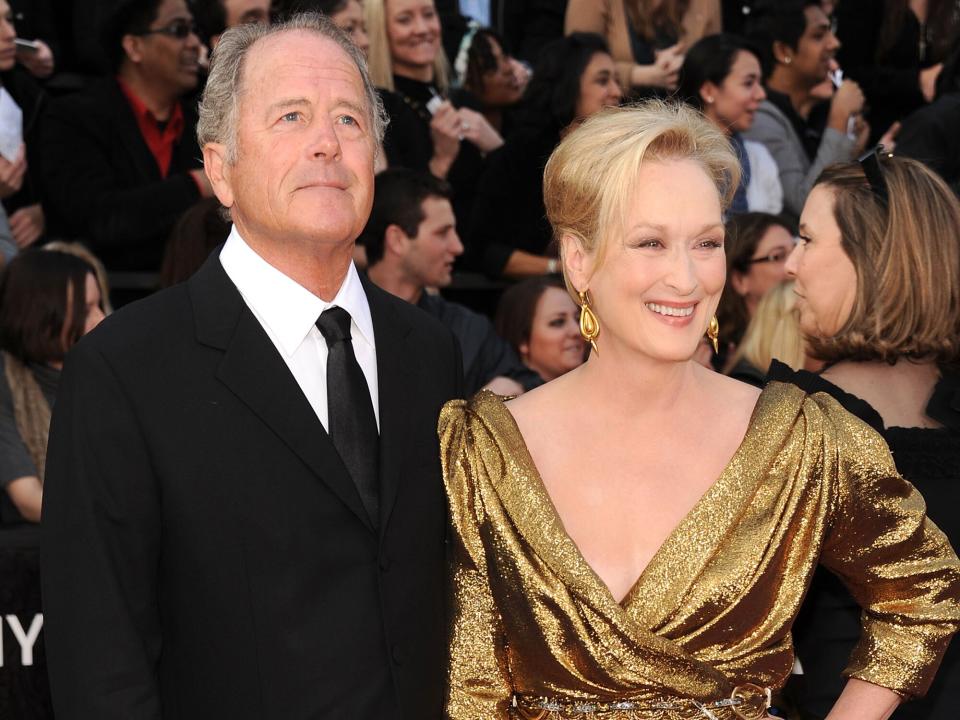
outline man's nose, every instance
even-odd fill
[[[454,255],[456,257],[460,256],[464,251],[464,246],[458,234],[454,231],[452,234],[451,251]]]
[[[341,149],[338,137],[332,121],[327,119],[318,119],[311,131],[311,137],[308,151],[313,158],[317,158],[324,157],[328,159],[334,159],[339,157]]]

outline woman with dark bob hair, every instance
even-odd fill
[[[788,275],[794,278],[801,324],[812,355],[828,364],[823,373],[795,372],[774,362],[769,378],[794,383],[809,392],[827,393],[881,434],[890,446],[898,471],[923,493],[930,517],[956,547],[960,540],[960,369],[960,203],[943,181],[919,162],[874,152],[860,163],[829,167],[818,179],[801,213],[800,241],[785,265]],[[815,580],[797,628],[797,650],[805,672],[805,689],[799,704],[814,716],[822,716],[842,690],[836,677],[856,639],[849,631],[858,624],[860,610],[854,598],[830,575],[821,573]],[[939,674],[925,699],[905,705],[895,717],[934,720],[956,719],[960,701],[960,646],[956,642],[947,651]]]
[[[556,253],[548,251],[552,235],[545,214],[542,181],[546,161],[563,136],[586,118],[605,107],[619,105],[622,94],[616,79],[613,61],[603,37],[589,33],[575,33],[550,43],[542,50],[532,78],[524,96],[518,130],[507,139],[505,146],[490,156],[487,168],[479,183],[471,221],[468,228],[468,247],[472,257],[490,277],[525,277],[558,272]]]
[[[506,290],[500,301],[495,320],[496,330],[514,349],[526,365],[539,374],[544,381],[550,381],[581,365],[585,359],[585,344],[579,332],[579,310],[566,291],[561,279],[556,276],[539,276],[524,280]]]
[[[31,249],[15,257],[4,270],[0,282],[0,410],[0,485],[5,491],[0,498],[0,524],[6,525],[24,521],[39,522],[47,441],[51,413],[64,357],[72,346],[104,318],[103,306],[94,268],[78,256],[58,251]]]
[[[743,139],[742,134],[751,128],[759,105],[767,97],[762,85],[762,74],[758,51],[744,39],[728,34],[717,34],[700,39],[688,51],[680,71],[679,97],[700,111],[727,136],[736,151],[742,167],[741,177],[728,213],[735,214],[756,211],[777,214],[783,209],[783,195],[777,164],[763,144]]]

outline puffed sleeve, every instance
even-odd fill
[[[926,517],[924,500],[917,490],[899,475],[886,444],[877,432],[841,408],[835,401],[819,393],[816,397],[826,411],[835,432],[835,445],[828,450],[837,453],[838,487],[821,563],[840,576],[863,609],[861,637],[852,654],[845,674],[890,689],[904,696],[921,696],[928,690],[952,635],[960,628],[960,563],[946,536]]]
[[[501,621],[490,589],[486,556],[481,536],[481,526],[484,520],[483,501],[473,475],[481,465],[476,459],[478,452],[470,425],[468,404],[460,399],[448,403],[442,410],[438,427],[444,482],[448,500],[450,521],[449,550],[450,621],[449,640],[450,654],[447,675],[447,695],[445,716],[451,720],[483,720],[506,719],[512,695],[506,657],[506,648]]]

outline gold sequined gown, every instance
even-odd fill
[[[738,718],[733,707],[717,703],[745,683],[772,689],[784,684],[794,664],[790,628],[817,562],[841,576],[864,609],[862,637],[849,662],[848,674],[908,696],[923,694],[953,633],[960,627],[960,564],[944,535],[926,518],[923,499],[898,473],[881,437],[825,394],[808,395],[793,385],[772,383],[761,393],[744,440],[721,475],[665,541],[627,596],[618,604],[567,535],[511,415],[498,396],[483,391],[469,401],[452,401],[443,408],[438,429],[452,525],[452,619],[446,715],[453,720],[493,720],[503,718]],[[638,523],[651,510],[637,509]]]

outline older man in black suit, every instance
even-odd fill
[[[461,366],[456,342],[437,321],[361,279],[351,261],[353,247],[371,209],[374,159],[383,119],[361,55],[345,36],[320,16],[306,15],[279,26],[246,25],[223,34],[200,110],[199,136],[208,177],[235,224],[226,245],[189,281],[122,310],[76,347],[66,362],[51,431],[43,516],[43,590],[51,687],[58,720],[432,719],[441,715],[444,672],[444,509],[435,425],[442,402],[459,394]]]

